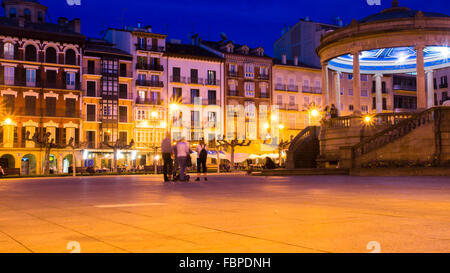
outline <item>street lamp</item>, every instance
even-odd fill
[[[6,118],[4,122],[5,125],[10,125],[14,122],[10,119],[12,118]]]

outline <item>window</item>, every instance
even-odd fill
[[[152,104],[159,105],[160,103],[160,93],[158,92],[150,92],[151,100]]]
[[[353,111],[354,110],[354,106],[353,105],[349,105],[349,111]]]
[[[121,131],[123,132],[119,132],[119,140],[122,145],[127,145],[128,141],[128,135],[126,131]]]
[[[47,70],[46,74],[47,82],[46,84],[48,88],[55,88],[56,86],[56,82],[57,74],[56,70]]]
[[[216,71],[208,70],[208,75],[207,84],[210,85],[216,85]]]
[[[75,73],[73,72],[68,72],[66,75],[66,86],[67,84],[66,88],[69,89],[74,90],[75,88]]]
[[[191,127],[195,128],[199,128],[200,126],[200,112],[198,111],[191,111]]]
[[[46,115],[49,116],[56,116],[56,97],[47,97],[46,100]]]
[[[119,84],[119,98],[122,99],[127,99],[128,97],[128,85],[126,84]]]
[[[191,89],[191,104],[195,104],[197,103],[198,105],[198,102],[195,101],[200,97],[199,90],[200,89]]]
[[[9,17],[12,18],[16,18],[17,14],[16,13],[16,8],[10,8],[9,11]]]
[[[120,75],[121,77],[125,77],[129,76],[127,74],[127,64],[125,63],[121,63],[120,66]]]
[[[245,96],[248,97],[255,97],[255,86],[253,82],[245,82],[244,84],[245,92]]]
[[[387,110],[387,99],[386,98],[382,98],[382,108],[383,110]]]
[[[351,88],[349,89],[348,90],[348,94],[349,96],[353,96],[353,89]]]
[[[173,90],[173,100],[181,100],[182,96],[182,88],[178,88],[174,87]]]
[[[5,66],[4,75],[4,79],[5,85],[14,85],[14,76],[15,68],[13,67]]]
[[[36,97],[32,96],[26,96],[25,99],[25,111],[26,115],[33,116],[36,114]]]
[[[289,105],[295,105],[295,96],[289,96]]]
[[[86,117],[87,121],[96,121],[96,105],[91,104],[87,104],[86,113]]]
[[[70,49],[68,49],[65,54],[65,64],[74,65],[76,65],[76,55],[74,50]]]
[[[97,132],[93,131],[86,131],[86,138],[87,144],[87,148],[95,148],[95,133]]]
[[[36,47],[33,45],[27,45],[25,49],[25,60],[27,61],[31,61],[35,62],[37,59],[37,54]]]
[[[119,122],[128,122],[128,107],[124,106],[119,106]]]
[[[3,95],[3,103],[5,114],[13,114],[15,109],[15,96],[13,95]]]
[[[90,74],[95,74],[95,61],[91,60],[88,60],[87,65],[88,65],[87,70],[88,70],[87,73]]]
[[[208,105],[216,105],[217,101],[216,103],[216,91],[214,90],[209,90],[208,93]]]
[[[48,47],[46,50],[46,62],[49,63],[57,63],[57,54],[56,49],[52,47]]]
[[[180,74],[180,68],[178,67],[174,67],[173,66],[172,71],[173,82],[180,82],[181,79]]]
[[[4,58],[7,59],[14,59],[15,55],[15,46],[11,43],[5,43],[4,46]]]
[[[248,78],[254,78],[254,66],[251,64],[245,64],[245,77]]]
[[[277,105],[282,105],[283,101],[283,99],[282,95],[277,95]]]
[[[366,89],[361,89],[361,96],[366,97],[368,97],[368,90]]]
[[[217,127],[217,113],[215,112],[208,112],[208,124],[209,128],[213,128]]]
[[[233,72],[237,72],[236,65],[234,64],[230,64],[229,67],[229,71],[235,73]]]
[[[87,81],[86,92],[86,96],[91,97],[96,97],[96,82],[94,81]]]
[[[26,69],[26,86],[31,87],[35,87],[36,85],[36,70],[34,69]]]
[[[76,99],[68,98],[66,100],[66,117],[75,117],[76,113]]]
[[[30,9],[26,8],[25,10],[24,8],[24,17],[26,21],[31,21],[31,13]]]
[[[191,69],[190,72],[191,73],[190,76],[191,74],[190,83],[192,83],[197,84],[198,82],[198,70],[196,69]]]
[[[304,99],[304,103],[305,105],[309,105],[310,103],[310,98],[307,96],[305,96]]]
[[[43,20],[43,16],[42,12],[39,11],[38,14],[38,22],[41,22],[42,24]]]
[[[368,113],[369,109],[368,105],[361,105],[361,111],[364,113]]]

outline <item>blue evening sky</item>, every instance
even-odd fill
[[[331,23],[333,18],[337,16],[341,17],[347,25],[353,18],[359,19],[391,6],[391,0],[381,0],[381,6],[369,6],[366,0],[230,0],[223,1],[211,0],[97,0],[81,0],[81,6],[69,6],[66,0],[39,0],[43,4],[49,6],[49,16],[54,23],[58,17],[63,16],[69,19],[77,17],[81,19],[83,33],[90,37],[101,37],[101,31],[108,27],[122,27],[122,25],[136,25],[139,20],[145,25],[151,25],[154,32],[168,34],[170,38],[181,39],[186,43],[191,32],[198,33],[203,39],[220,40],[220,32],[226,33],[229,39],[251,46],[263,46],[268,54],[272,54],[273,42],[280,36],[282,28],[286,25],[293,25],[301,18],[308,16],[314,21],[318,21]],[[447,0],[400,0],[400,5],[416,9],[450,14],[450,6]]]

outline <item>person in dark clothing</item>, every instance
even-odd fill
[[[274,169],[276,168],[276,164],[274,162],[270,157],[266,157],[265,160],[265,169]]]
[[[198,144],[196,148],[197,156],[197,176],[196,181],[200,181],[200,177],[203,172],[204,179],[205,181],[209,180],[207,178],[207,168],[206,164],[207,158],[207,147],[203,139],[201,139],[199,145]]]
[[[330,110],[330,114],[331,118],[337,118],[339,115],[338,110],[334,104],[333,103]]]
[[[172,172],[173,170],[172,149],[171,141],[169,133],[167,133],[161,144],[161,148],[163,161],[164,162],[163,169],[164,180],[165,182],[169,182],[170,181],[169,176]]]

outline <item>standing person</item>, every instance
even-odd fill
[[[205,181],[209,180],[207,178],[207,168],[206,164],[207,158],[207,147],[205,143],[203,138],[202,138],[196,148],[197,156],[197,177],[195,181],[200,181],[200,177],[203,172],[204,179]]]
[[[167,175],[172,173],[173,166],[172,155],[172,148],[171,141],[169,133],[166,133],[166,135],[161,144],[161,150],[164,164],[163,166],[164,182],[169,182],[169,176],[170,175]]]
[[[177,158],[178,163],[180,170],[180,181],[186,181],[185,173],[187,165],[187,157],[191,155],[190,154],[191,151],[184,137],[182,137],[180,141],[176,144]]]

